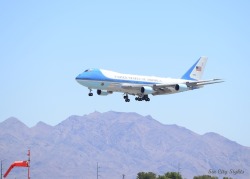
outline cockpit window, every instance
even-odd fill
[[[83,72],[90,72],[94,69],[88,69]]]

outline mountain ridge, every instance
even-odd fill
[[[150,116],[142,116],[136,113],[127,113],[110,111],[102,113],[96,111],[87,115],[80,116],[74,115],[70,116],[66,119],[55,126],[51,126],[41,122],[30,128],[14,119],[5,121],[0,124],[0,158],[7,156],[8,160],[6,162],[8,164],[15,160],[20,160],[26,152],[27,148],[31,149],[32,157],[31,170],[36,178],[58,178],[62,177],[71,178],[82,178],[79,176],[84,176],[88,178],[95,178],[96,174],[96,162],[99,162],[103,170],[101,175],[105,178],[121,178],[122,174],[126,174],[126,178],[136,178],[136,174],[141,171],[150,171],[160,174],[169,171],[177,171],[178,165],[181,165],[183,176],[190,178],[195,175],[199,175],[208,174],[209,169],[224,169],[229,171],[231,168],[244,170],[245,174],[237,175],[237,178],[249,178],[250,158],[250,149],[228,139],[216,133],[208,133],[200,135],[185,128],[177,125],[166,125],[157,121]],[[13,172],[12,176],[19,176],[26,175],[21,172],[17,173]],[[7,124],[11,128],[4,128]],[[18,130],[12,130],[19,127],[22,127]]]

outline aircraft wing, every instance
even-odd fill
[[[139,84],[131,84],[123,83],[121,86],[122,89],[129,90],[140,90],[143,85]]]
[[[225,82],[221,79],[210,79],[212,80],[207,80],[193,81],[189,81],[180,83],[181,84],[186,84],[188,88],[189,87],[191,88],[194,87],[198,87],[210,84]],[[156,90],[160,88],[173,88],[178,84],[180,84],[178,83],[173,83],[171,84],[167,83],[169,84],[157,84],[153,85],[153,89]]]
[[[144,85],[138,84],[128,84],[130,83],[126,84],[128,83],[124,83],[120,86],[124,89],[129,89],[134,88],[138,88],[138,89]]]
[[[180,92],[188,90],[200,88],[206,85],[224,82],[222,79],[213,79],[209,80],[191,81],[184,81],[180,83],[173,83],[148,85],[136,84],[123,84],[122,83],[121,88],[125,90],[130,94],[139,94],[141,93],[141,89],[146,86],[147,87],[151,88],[152,90],[153,91],[148,94],[157,95],[166,94],[171,93]]]
[[[148,94],[157,95],[171,93],[173,92],[176,84],[174,84],[166,85],[166,83],[163,87],[161,86],[151,85],[147,84],[149,85],[135,84],[123,84],[122,83],[121,88],[126,91],[126,93],[133,95],[138,95],[142,94],[141,89],[145,87],[149,88],[150,92],[149,93],[145,93]],[[160,84],[158,85],[162,85],[164,84]]]

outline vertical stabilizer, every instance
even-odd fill
[[[182,79],[191,80],[200,80],[202,77],[205,67],[206,63],[208,58],[206,57],[200,57],[198,61],[182,76]]]

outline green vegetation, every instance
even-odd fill
[[[182,177],[179,173],[173,172],[167,172],[165,175],[166,178],[173,179],[182,179]]]
[[[140,172],[137,174],[137,178],[135,179],[157,179],[156,176],[156,174],[152,172]]]
[[[176,172],[168,172],[163,175],[158,175],[158,177],[155,173],[151,172],[139,172],[137,175],[136,179],[183,179],[181,175],[182,174],[180,174]],[[193,179],[218,179],[218,177],[214,176],[207,175],[203,175],[201,176],[194,176]],[[232,179],[234,178],[228,177],[223,177],[223,179]]]
[[[137,174],[137,178],[135,179],[182,179],[182,177],[179,173],[173,172],[168,172],[163,175],[159,175],[158,178],[155,173],[151,172],[140,172]]]
[[[163,175],[158,175],[158,177],[155,173],[151,172],[139,172],[137,175],[136,179],[183,179],[181,175],[182,174],[176,173],[178,172],[168,172]],[[218,179],[218,177],[214,176],[207,175],[203,175],[201,176],[194,176],[193,179]],[[230,177],[228,177],[223,177],[223,179],[234,179]]]

